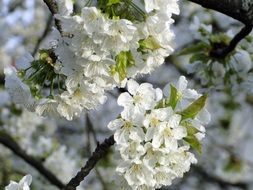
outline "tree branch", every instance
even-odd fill
[[[89,154],[90,156],[92,153],[91,147],[90,144],[90,134],[92,134],[93,138],[93,139],[96,143],[98,142],[96,132],[95,132],[93,124],[88,114],[86,114],[86,122],[87,132],[88,146],[89,144],[88,148]],[[96,174],[96,175],[100,181],[103,188],[103,190],[107,190],[106,182],[104,180],[97,167],[94,167]]]
[[[245,25],[238,34],[236,34],[227,47],[219,49],[214,49],[214,50],[210,52],[210,56],[218,58],[223,58],[225,57],[235,49],[238,43],[242,40],[248,35],[249,35],[253,28],[253,26],[251,26]]]
[[[76,189],[84,179],[90,172],[95,166],[100,159],[105,155],[111,146],[115,144],[114,136],[112,135],[101,144],[98,144],[95,150],[90,158],[89,158],[84,167],[82,167],[80,171],[77,173],[75,177],[70,180],[70,182],[61,190],[76,190]]]
[[[58,8],[57,4],[55,0],[43,0],[48,7],[50,11],[52,14],[53,15],[57,14],[58,12]],[[62,34],[63,34],[62,26],[61,25],[60,20],[56,19],[55,20],[55,25],[58,31]]]
[[[0,86],[5,84],[5,79],[4,75],[0,74]]]
[[[187,0],[193,2],[202,6],[206,8],[214,10],[224,14],[233,18],[245,24],[244,28],[231,40],[230,44],[226,47],[221,48],[213,50],[210,55],[214,57],[220,58],[224,58],[225,57],[235,49],[238,43],[248,35],[249,35],[252,30],[253,26],[253,1],[251,0],[199,0]]]
[[[0,132],[0,143],[9,149],[15,154],[21,158],[26,162],[33,167],[41,174],[52,184],[58,187],[59,188],[63,188],[64,186],[64,184],[52,173],[43,166],[42,163],[33,157],[29,155],[27,155],[25,151],[16,143],[14,139],[7,134]]]
[[[187,0],[193,2],[202,6],[206,8],[214,10],[224,14],[244,23],[245,25],[249,25],[253,26],[253,1],[251,0]]]

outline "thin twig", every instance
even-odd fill
[[[253,28],[253,26],[249,25],[245,25],[247,26],[244,26],[238,34],[236,34],[234,38],[233,38],[228,46],[224,48],[218,49],[214,49],[210,54],[210,56],[219,58],[223,58],[225,57],[233,51],[236,47],[238,43],[242,40],[248,35],[249,35]]]
[[[58,13],[58,8],[57,4],[55,0],[43,0],[48,7],[53,16]],[[62,34],[63,34],[62,26],[61,25],[60,20],[59,20],[55,18],[55,25],[58,31]]]
[[[89,146],[87,146],[89,151],[90,156],[92,152],[90,144],[91,144],[90,142],[91,138],[90,140],[90,135],[92,135],[95,142],[96,143],[98,142],[96,132],[94,129],[94,127],[92,121],[91,121],[89,116],[87,113],[86,117],[86,121],[88,122],[86,122],[88,143]],[[103,178],[100,172],[96,166],[95,167],[95,171],[96,175],[101,183],[102,187],[103,185],[103,190],[107,190],[106,183]]]
[[[74,178],[73,177],[70,181],[62,190],[76,190],[76,189],[84,179],[90,172],[95,166],[100,159],[105,156],[111,146],[115,144],[114,136],[113,135],[108,138],[101,144],[98,144],[95,150],[90,158],[89,158],[84,167],[81,168],[81,169]]]
[[[0,86],[5,84],[5,79],[4,75],[0,74]]]
[[[0,143],[9,149],[15,154],[21,158],[26,162],[33,167],[42,175],[52,184],[61,189],[62,188],[64,187],[64,184],[51,172],[42,165],[42,163],[35,158],[27,154],[15,141],[12,137],[5,133],[1,132],[0,133]]]

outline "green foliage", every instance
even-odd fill
[[[158,44],[160,43],[157,43],[154,37],[150,36],[148,38],[140,40],[139,43],[140,47],[139,48],[140,51],[145,52],[148,50],[153,50],[151,51],[158,49],[162,47]]]
[[[116,57],[116,65],[111,67],[111,72],[113,75],[118,72],[120,80],[122,80],[126,78],[127,76],[127,68],[128,68],[135,65],[135,61],[132,55],[131,51],[121,51]]]
[[[145,19],[146,15],[142,10],[133,3],[132,0],[123,0],[125,1],[119,0],[98,0],[98,8],[105,14],[110,18],[116,19],[118,18],[123,19],[127,19],[131,21],[142,21]]]
[[[220,58],[218,58],[210,56],[212,52],[213,52],[219,49],[225,48],[229,44],[230,40],[230,39],[226,34],[220,33],[222,34],[210,34],[208,37],[208,42],[201,41],[191,46],[185,48],[179,52],[179,55],[191,55],[190,58],[189,63],[202,62],[200,63],[206,64],[209,60],[213,61],[217,60],[221,61]]]
[[[208,56],[204,53],[196,53],[198,54],[193,54],[190,59],[189,62],[192,63],[198,62],[198,61],[203,63],[207,63],[208,61],[209,60],[210,60],[209,56]]]
[[[212,44],[217,43],[227,45],[230,43],[230,39],[226,34],[222,33],[218,34],[214,34],[210,36],[210,41]]]
[[[182,111],[177,113],[180,114],[182,116],[182,120],[187,119],[194,119],[197,115],[203,108],[205,105],[205,104],[207,97],[208,96],[204,95],[202,96],[196,100],[186,108]]]
[[[182,120],[181,125],[185,127],[187,131],[187,135],[184,139],[188,144],[189,142],[190,147],[195,150],[200,154],[202,153],[202,146],[198,139],[197,139],[195,135],[200,131],[197,128],[193,127],[191,123],[188,121],[183,121]]]
[[[193,54],[199,52],[204,52],[208,50],[209,50],[210,47],[209,44],[208,44],[204,42],[201,42],[197,43],[194,45],[187,47],[180,51],[179,55],[184,55]]]
[[[209,54],[209,50],[210,52],[211,48],[210,44],[209,44],[205,42],[200,42],[196,44],[189,47],[184,48],[179,54],[180,55],[185,55],[192,54],[192,55],[189,62],[192,63],[199,62],[203,63],[207,63],[210,59]]]
[[[177,88],[172,85],[170,85],[170,91],[169,106],[171,106],[174,110],[180,98],[180,95],[177,89]]]
[[[108,0],[107,5],[108,6],[109,6],[120,3],[120,0]]]
[[[188,143],[189,143],[190,147],[194,149],[195,150],[200,154],[202,153],[202,146],[198,139],[197,140],[196,136],[193,135],[189,136],[188,136],[183,139]]]
[[[177,89],[171,84],[170,87],[170,96],[168,98],[164,99],[163,99],[157,104],[156,109],[160,108],[171,107],[174,109],[175,109],[180,98],[180,95]]]
[[[43,98],[42,97],[42,90],[45,88],[43,87],[50,88],[50,97],[52,94],[54,89],[54,85],[56,81],[58,84],[58,90],[62,89],[64,89],[60,87],[61,80],[66,78],[66,76],[59,74],[55,72],[55,64],[57,60],[57,56],[54,53],[52,49],[43,49],[39,51],[39,57],[38,59],[31,62],[31,66],[26,69],[19,72],[18,71],[18,76],[30,87],[31,95],[37,99]],[[30,71],[32,72],[27,72]]]

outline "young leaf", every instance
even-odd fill
[[[161,99],[155,107],[155,109],[164,108],[166,107],[166,99],[162,99],[162,101]]]
[[[163,99],[157,104],[155,108],[157,109],[159,108],[172,107],[172,109],[175,109],[176,105],[177,105],[178,101],[180,98],[180,96],[177,89],[171,84],[170,87],[170,96],[165,99]]]
[[[189,61],[191,63],[197,62],[197,61],[205,63],[209,61],[207,60],[211,59],[203,53],[198,53],[193,55],[192,55]]]
[[[133,57],[131,52],[129,51],[125,51],[127,52],[120,52],[116,57],[116,65],[111,68],[111,71],[113,75],[116,71],[119,75],[121,81],[122,80],[126,78],[127,74],[127,68],[132,66],[135,65],[135,61]]]
[[[205,105],[206,100],[207,96],[205,95],[202,96],[195,101],[182,111],[177,114],[180,114],[182,116],[182,120],[190,118],[194,119],[198,113],[202,110]]]
[[[191,135],[189,136],[194,135],[199,132],[201,132],[196,128],[194,127],[190,121],[184,120],[185,121],[181,121],[180,125],[185,127],[187,131],[188,136]]]
[[[207,43],[203,42],[200,42],[196,44],[189,47],[184,48],[179,54],[180,55],[185,55],[192,54],[198,52],[202,52],[208,49],[209,49],[209,45]]]
[[[158,44],[160,43],[157,43],[154,37],[150,36],[147,38],[139,41],[140,49],[143,50],[155,50],[160,48],[162,47]]]
[[[193,135],[190,135],[184,138],[184,139],[188,144],[189,142],[190,147],[194,149],[195,150],[200,154],[202,153],[202,146],[198,139]]]
[[[108,0],[107,6],[109,6],[120,3],[120,0]]]
[[[180,98],[180,96],[176,87],[174,87],[171,83],[170,88],[170,96],[168,104],[170,106],[171,106],[174,110]]]

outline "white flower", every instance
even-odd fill
[[[17,76],[15,68],[11,67],[7,67],[9,68],[5,68],[4,72],[5,74],[5,87],[9,93],[11,98],[14,103],[18,104],[25,105],[25,107],[28,107],[34,103],[34,100],[31,94],[31,92],[29,86],[22,82],[20,78]]]
[[[132,141],[128,143],[123,144],[123,145],[118,148],[123,159],[126,160],[131,160],[135,161],[140,159],[140,157],[144,155],[146,152],[145,148],[144,147],[139,140],[138,138],[138,141]]]
[[[178,140],[180,140],[187,135],[186,130],[184,127],[180,126],[181,115],[174,114],[166,121],[161,123],[161,124],[156,127],[155,128],[154,132],[153,134],[149,133],[147,133],[146,140],[148,141],[152,139],[152,144],[154,148],[160,148],[162,144],[164,147],[170,150],[176,150],[178,146]]]
[[[58,0],[57,3],[58,8],[58,12],[63,15],[70,15],[73,11],[73,1],[71,0]]]
[[[58,102],[56,100],[44,99],[37,105],[35,112],[36,111],[37,114],[41,116],[48,116],[48,115],[56,117],[60,115],[59,114],[57,111]]]
[[[131,79],[130,79],[127,84],[129,93],[122,93],[119,97],[117,103],[125,108],[133,106],[136,114],[142,114],[147,110],[149,110],[153,109],[156,104],[162,97],[162,92],[159,88],[155,89],[154,89],[152,85],[148,83],[143,83],[140,85],[135,81]]]
[[[158,9],[159,8],[157,2],[157,0],[147,0],[143,1],[145,2],[145,9],[148,13],[154,10],[154,9]]]
[[[106,98],[105,93],[115,87],[124,87],[128,78],[132,78],[142,74],[148,74],[164,62],[164,58],[171,54],[173,50],[171,42],[174,36],[170,28],[171,24],[173,23],[172,14],[179,14],[179,8],[176,0],[172,0],[166,1],[162,0],[138,1],[136,0],[130,3],[124,2],[120,2],[125,6],[131,6],[131,13],[126,13],[123,11],[114,10],[113,15],[99,6],[98,1],[84,1],[85,7],[81,7],[81,14],[77,14],[73,15],[73,0],[57,0],[58,14],[54,16],[61,21],[62,29],[64,34],[69,34],[71,37],[62,36],[59,31],[54,30],[53,35],[54,39],[50,41],[50,45],[47,57],[41,56],[35,61],[32,56],[27,54],[17,67],[24,72],[24,81],[19,80],[18,78],[11,75],[7,76],[7,86],[14,101],[25,106],[32,111],[36,111],[41,115],[47,115],[53,113],[64,117],[71,121],[75,116],[79,116],[85,109],[89,110],[94,109],[101,104],[105,103]],[[136,84],[130,80],[129,83],[129,91],[131,95],[123,94],[119,100],[119,104],[125,107],[124,112],[121,113],[122,118],[129,118],[134,125],[140,125],[144,118],[144,111],[152,109],[161,98],[162,94],[160,89],[154,89],[151,84],[142,84],[136,90],[132,90]],[[140,42],[150,39],[154,40],[155,47],[142,47]],[[40,67],[40,61],[44,62],[50,60],[51,68]],[[49,76],[54,75],[53,81],[50,77],[41,82],[42,74],[47,73],[49,68]],[[129,55],[123,60],[118,60],[118,55],[123,52],[129,52]],[[127,98],[132,100],[131,105],[123,105]],[[58,89],[52,88],[58,84]],[[31,88],[32,95],[28,92]]]
[[[46,167],[51,168],[52,172],[58,176],[64,181],[62,182],[67,182],[75,175],[77,168],[76,161],[69,152],[68,152],[66,147],[65,146],[61,146],[56,150],[52,153],[52,154],[48,156],[44,163]]]
[[[86,31],[89,36],[92,36],[92,34],[97,32],[98,31],[102,33],[108,30],[109,26],[109,23],[101,13],[96,7],[83,7],[81,16],[83,23],[83,27],[85,31]],[[100,37],[101,39],[101,36]]]
[[[127,20],[123,19],[119,20],[113,21],[109,28],[109,30],[105,33],[107,34],[102,44],[102,50],[106,51],[111,50],[109,51],[113,51],[117,54],[121,52],[122,51],[127,51],[131,48],[138,48],[138,39],[136,39],[135,33],[137,30],[137,29],[133,24],[133,23]],[[132,41],[134,37],[135,37],[134,41]]]
[[[24,56],[22,56],[19,60],[18,58],[17,63],[16,65],[18,69],[26,69],[30,66],[32,61],[34,61],[34,59],[30,53],[25,53]]]
[[[148,13],[154,10],[160,10],[160,12],[164,13],[171,16],[171,14],[179,14],[179,8],[177,2],[177,0],[171,0],[167,1],[161,0],[146,0],[144,1],[145,3],[145,8]]]
[[[177,90],[179,98],[179,102],[177,107],[179,107],[176,109],[182,109],[189,105],[189,103],[198,98],[202,95],[198,94],[196,90],[187,88],[188,82],[184,76],[181,76],[175,86]],[[170,96],[170,84],[167,84],[164,89],[164,93],[166,96]]]
[[[113,120],[108,124],[108,128],[115,131],[114,138],[116,142],[116,148],[119,152],[121,157],[119,164],[116,170],[119,175],[126,180],[128,185],[124,183],[127,189],[129,185],[134,190],[153,190],[167,185],[171,185],[173,179],[180,177],[190,169],[191,164],[198,162],[190,151],[189,153],[191,143],[188,144],[185,137],[193,135],[199,140],[205,136],[205,128],[201,125],[207,123],[210,118],[207,111],[203,109],[196,118],[187,120],[183,119],[179,112],[175,112],[174,108],[164,105],[160,103],[168,100],[163,98],[156,94],[161,94],[160,90],[154,89],[151,84],[145,83],[140,85],[132,80],[128,80],[128,91],[131,93],[122,93],[118,99],[118,104],[124,107],[118,119]],[[182,76],[176,86],[179,90],[181,101],[187,99],[189,103],[193,103],[185,96],[187,89],[186,90],[187,81]],[[192,127],[196,128],[197,133],[195,134],[188,132],[186,124]],[[163,100],[158,103],[161,98]]]
[[[108,128],[112,130],[116,130],[115,135],[114,133],[114,138],[118,145],[119,144],[128,144],[130,139],[134,141],[141,142],[143,139],[144,141],[144,133],[142,129],[133,125],[134,124],[130,122],[132,121],[128,121],[121,118],[111,121],[108,125]]]
[[[30,186],[32,182],[32,177],[31,175],[27,175],[25,176],[21,179],[19,183],[12,181],[11,181],[9,185],[5,187],[5,190],[30,190],[30,189],[29,185]]]
[[[144,165],[140,162],[136,161],[135,163],[132,163],[128,161],[125,161],[117,167],[116,171],[123,174],[124,173],[125,178],[130,186],[138,186],[145,185],[149,186],[154,187],[155,183],[155,181],[152,176],[152,171],[151,171]]]
[[[238,50],[238,51],[234,56],[234,61],[232,63],[237,72],[247,73],[252,67],[252,60],[249,53],[247,51],[243,50]]]
[[[149,115],[148,113],[145,117],[145,121],[144,119],[143,125],[148,129],[157,127],[161,122],[166,121],[168,120],[170,116],[174,113],[172,109],[170,107],[168,108],[163,108],[157,109],[153,109]]]

